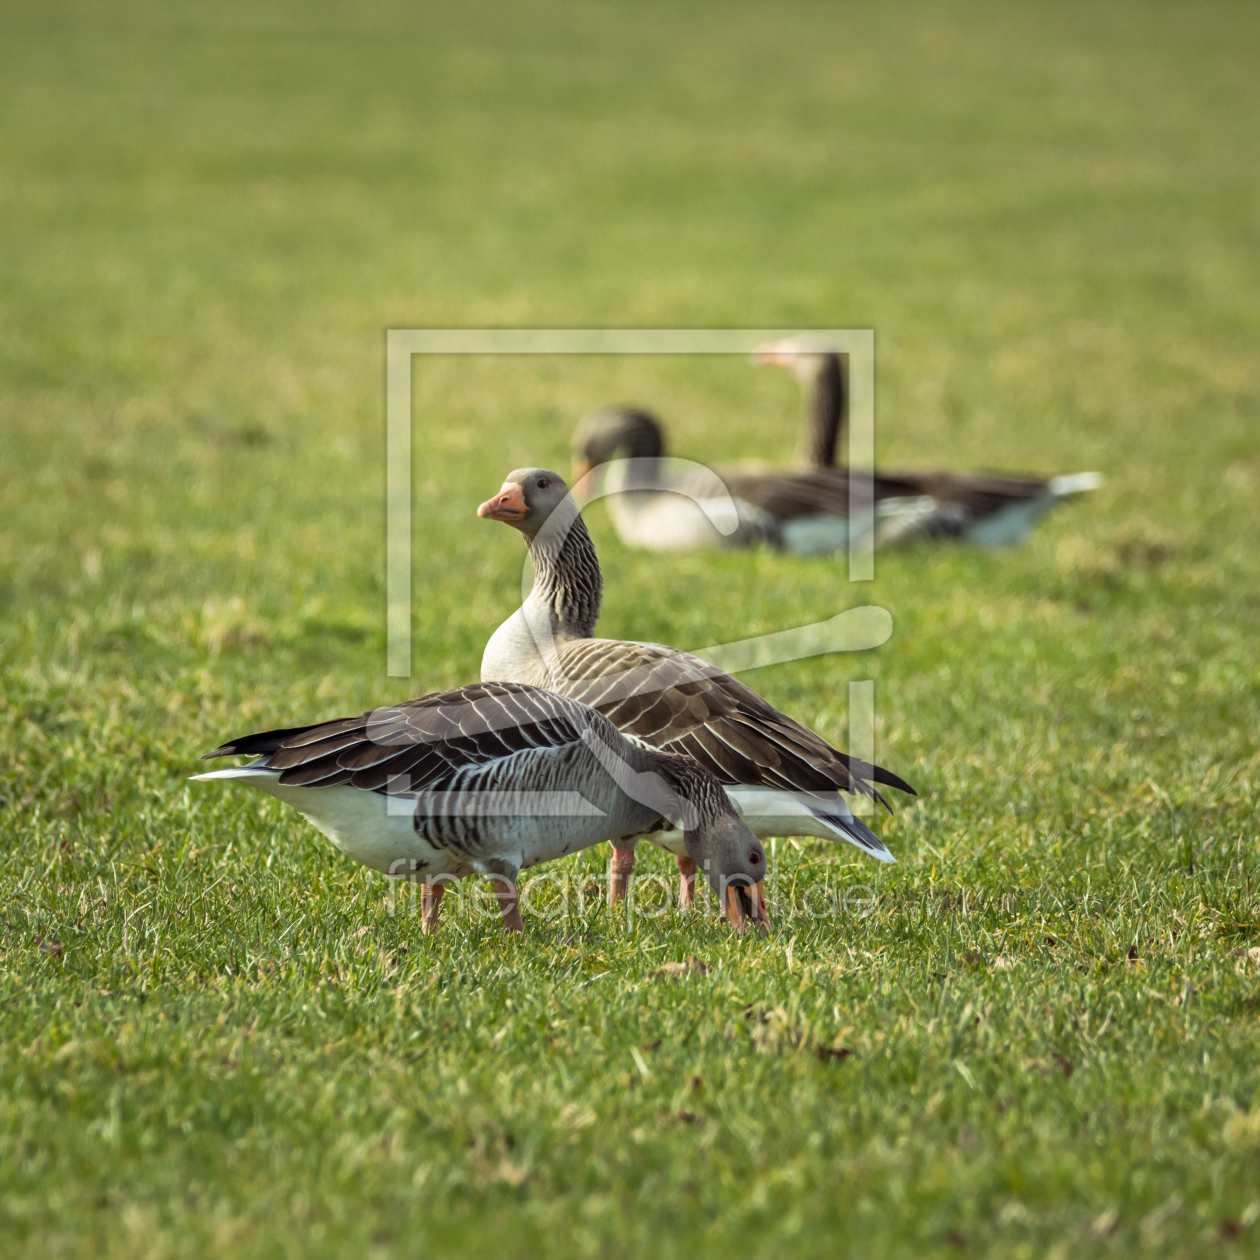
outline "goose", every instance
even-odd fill
[[[667,459],[662,424],[652,413],[634,406],[613,406],[587,416],[574,431],[572,474],[582,496],[588,498],[600,479],[608,499],[608,509],[620,538],[629,546],[658,551],[685,551],[707,546],[749,547],[760,542],[792,554],[817,555],[844,549],[849,542],[849,478],[837,470],[813,468],[783,469],[753,462],[714,470]]]
[[[853,812],[840,793],[861,794],[890,807],[874,784],[895,787],[914,796],[914,788],[895,774],[840,752],[727,673],[684,651],[657,644],[593,638],[602,598],[602,576],[594,545],[563,479],[552,470],[533,468],[510,472],[497,495],[479,506],[478,516],[507,523],[522,534],[536,573],[529,597],[492,635],[483,653],[482,679],[525,683],[580,700],[604,714],[625,737],[644,747],[688,755],[716,777],[739,812],[757,836],[809,836],[847,842],[883,862],[895,860],[878,836]],[[623,895],[635,858],[632,844],[615,851],[613,899]],[[676,854],[683,881],[682,902],[688,903],[687,880],[695,875],[692,862],[678,852],[676,837],[658,832],[646,838]]]
[[[876,540],[881,546],[924,538],[961,539],[992,548],[1020,543],[1043,515],[1060,503],[1102,486],[1102,474],[1093,472],[1034,478],[979,474],[959,474],[943,470],[883,471],[874,474]],[[847,385],[842,358],[833,346],[807,335],[761,346],[754,355],[759,362],[786,369],[799,381],[806,399],[806,422],[802,448],[806,461],[817,473],[847,479],[847,474],[836,465],[836,450],[847,412]]]
[[[595,490],[596,478],[584,480],[598,469],[615,529],[627,545],[648,550],[678,552],[713,546],[744,548],[763,543],[781,548],[785,545],[780,520],[750,499],[756,492],[744,475],[668,459],[664,453],[663,429],[653,414],[633,406],[616,406],[599,411],[583,420],[573,435],[573,478],[587,492]]]
[[[752,921],[766,931],[764,849],[731,805],[714,775],[687,757],[645,747],[621,735],[609,720],[578,700],[508,681],[466,685],[345,719],[236,737],[203,758],[243,755],[255,758],[249,764],[192,776],[196,780],[229,780],[260,789],[295,808],[349,857],[379,872],[424,878],[422,930],[435,931],[445,883],[476,874],[494,879],[504,924],[511,933],[523,931],[516,885],[521,870],[609,840],[622,845],[667,826],[674,852],[701,868],[738,931]]]

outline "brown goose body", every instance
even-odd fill
[[[687,755],[715,775],[757,835],[810,835],[849,842],[883,861],[893,860],[880,839],[850,810],[841,793],[858,794],[883,801],[876,784],[914,793],[909,784],[891,772],[850,757],[780,711],[730,675],[691,654],[661,645],[593,638],[603,587],[595,549],[561,477],[547,470],[535,469],[510,473],[499,494],[480,508],[479,515],[512,523],[524,534],[535,568],[535,584],[524,605],[493,634],[483,657],[482,678],[512,678],[582,700],[609,718],[623,735],[644,746]]]

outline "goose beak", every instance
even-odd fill
[[[529,510],[525,502],[522,487],[515,483],[505,483],[498,495],[478,506],[477,515],[481,518],[510,522],[522,521],[528,514]]]
[[[783,367],[789,366],[791,356],[789,352],[784,350],[781,343],[768,343],[756,348],[753,353],[754,361],[761,364]]]
[[[591,473],[594,466],[588,458],[580,457],[573,460],[572,468],[571,491],[576,501],[583,504],[588,496],[589,487],[584,484],[584,480]]]
[[[726,911],[727,917],[741,936],[746,931],[748,922],[755,922],[762,935],[768,935],[769,924],[764,895],[764,881],[758,881],[751,889],[744,885],[733,884],[728,887]]]

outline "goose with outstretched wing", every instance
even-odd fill
[[[446,882],[480,874],[495,880],[505,926],[522,931],[517,882],[520,871],[608,840],[625,846],[644,834],[669,834],[672,851],[702,871],[735,925],[766,924],[763,849],[711,773],[688,758],[646,747],[622,735],[607,718],[579,701],[520,683],[501,681],[475,684],[370,711],[363,716],[238,737],[205,756],[251,756],[249,764],[194,776],[200,780],[230,780],[260,789],[294,807],[349,857],[383,873],[422,881],[423,927],[434,930]]]

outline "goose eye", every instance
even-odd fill
[[[544,477],[537,480],[536,484],[539,489],[545,489],[550,484],[547,478]]]
[[[760,864],[761,858],[759,854],[755,852],[749,855],[751,864],[755,866]]]

